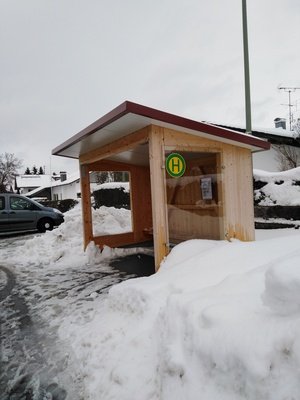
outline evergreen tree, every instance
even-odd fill
[[[36,175],[38,171],[36,166],[34,165],[32,169],[32,173],[35,175]]]
[[[27,167],[24,174],[26,175],[30,175],[31,173],[31,172],[29,168],[30,167]]]
[[[39,169],[38,173],[39,175],[43,175],[45,173],[43,168],[40,166]]]

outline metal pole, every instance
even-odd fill
[[[288,91],[289,95],[289,121],[290,131],[292,131],[292,111],[291,96],[291,90]]]
[[[246,133],[251,134],[252,130],[251,121],[251,107],[250,84],[249,61],[248,43],[247,20],[247,9],[246,0],[242,0],[242,6],[243,28],[243,34],[244,56],[244,69],[245,91],[245,102],[246,124]]]

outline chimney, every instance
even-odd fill
[[[61,182],[66,181],[67,177],[67,173],[64,171],[60,171],[60,178]]]
[[[274,119],[275,127],[275,128],[279,128],[286,129],[286,119],[284,118],[276,118]]]

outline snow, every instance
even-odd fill
[[[83,252],[83,244],[82,217],[81,204],[79,204],[65,214],[65,223],[52,231],[47,231],[45,234],[36,236],[31,239],[26,241],[24,245],[16,249],[14,254],[10,260],[21,266],[25,266],[29,263],[34,264],[53,265],[54,262],[57,266],[61,265],[65,267],[72,266],[80,266],[86,263],[94,262],[98,256],[103,258],[105,253],[101,254],[98,248],[92,243],[88,248],[87,252]],[[131,212],[129,210],[103,206],[96,210],[92,209],[92,215],[94,234],[98,236],[110,234],[123,233],[131,231]],[[122,250],[110,250],[111,253],[122,253]]]
[[[260,180],[260,181],[269,183],[282,180],[286,180],[295,181],[300,180],[300,167],[299,167],[285,171],[277,172],[270,172],[258,169],[254,169],[253,171],[253,175],[255,179],[256,180]]]
[[[282,205],[287,206],[300,206],[300,188],[299,184],[295,184],[296,182],[300,182],[300,167],[298,167],[287,171],[277,172],[268,172],[260,170],[255,169],[253,173],[255,180],[268,183],[262,188],[254,191],[255,199],[260,200],[258,204],[262,206]],[[260,197],[263,193],[263,198]]]
[[[151,277],[129,280],[113,287],[105,301],[96,299],[93,314],[89,322],[73,326],[71,319],[63,321],[60,329],[60,335],[71,342],[85,377],[88,399],[134,399],[138,393],[138,399],[196,399],[201,392],[201,399],[296,399],[300,390],[299,372],[300,362],[300,269],[299,230],[298,235],[249,243],[197,240],[189,241],[176,246],[163,263],[159,272]]]
[[[159,271],[151,277],[131,279],[115,285],[104,295],[98,295],[96,284],[90,286],[85,293],[91,300],[73,305],[73,288],[68,292],[65,282],[65,296],[55,303],[50,297],[42,310],[43,316],[52,327],[56,327],[61,340],[72,348],[74,368],[81,377],[84,388],[84,400],[136,399],[143,400],[193,400],[199,398],[203,400],[258,400],[290,400],[299,398],[300,388],[300,229],[272,231],[257,231],[257,242],[193,240],[176,245],[163,262]],[[106,249],[101,253],[93,243],[83,254],[80,205],[64,215],[67,222],[55,230],[28,240],[14,250],[2,249],[2,260],[14,264],[28,280],[36,274],[57,276],[57,287],[68,269],[80,271],[109,271],[108,262],[115,256],[139,251],[135,249]],[[94,218],[100,218],[96,228],[103,232],[127,229],[130,224],[130,212],[102,207]]]
[[[124,191],[125,192],[129,192],[129,182],[105,182],[107,183],[97,184],[97,190],[102,189],[118,189],[122,188]]]

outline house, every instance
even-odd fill
[[[20,194],[26,195],[29,192],[40,187],[49,186],[50,186],[51,182],[54,178],[50,175],[42,174],[41,175],[35,174],[23,174],[25,175],[20,175],[16,176],[15,183],[15,191]]]
[[[270,129],[260,128],[253,128],[252,133],[253,136],[267,140],[271,145],[270,149],[265,152],[253,153],[253,168],[272,172],[276,172],[282,170],[280,163],[280,156],[277,151],[278,146],[284,146],[288,153],[291,154],[295,152],[299,152],[299,158],[300,156],[300,137],[295,131],[286,130],[286,120],[282,118],[274,118],[275,127]],[[214,125],[242,133],[245,133],[245,128],[237,126],[218,124],[214,124]]]
[[[78,159],[80,168],[83,215],[83,239],[85,248],[92,240],[100,246],[107,245],[111,247],[140,243],[153,238],[156,270],[173,245],[189,239],[228,239],[235,238],[246,241],[254,240],[254,220],[252,174],[252,152],[270,149],[268,142],[256,137],[220,127],[192,120],[134,103],[126,101],[54,149],[51,154]],[[90,175],[91,171],[125,171],[129,173],[132,217],[132,228],[130,232],[99,236],[94,236],[90,190]]]
[[[76,199],[81,196],[80,180],[79,173],[80,172],[76,172],[67,176],[66,172],[61,172],[59,181],[55,181],[50,184],[45,185],[37,188],[31,191],[26,193],[26,196],[32,198],[46,198],[49,200],[57,200],[72,199]]]

